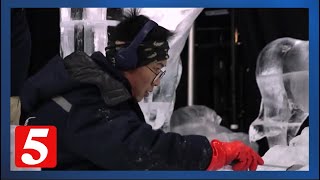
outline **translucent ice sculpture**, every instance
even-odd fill
[[[181,108],[173,112],[170,122],[170,131],[178,133],[184,135],[199,135],[206,136],[210,141],[214,139],[218,139],[222,141],[228,142],[236,140],[242,141],[244,143],[250,146],[255,150],[258,151],[258,145],[255,143],[250,143],[248,134],[242,133],[235,133],[230,130],[226,127],[220,126],[222,119],[215,111],[205,106],[197,105],[192,105],[194,106],[189,106]]]
[[[201,12],[203,8],[142,8],[140,12],[156,22],[161,26],[175,33],[172,39],[169,40],[169,44],[170,48],[169,53],[170,58],[168,58],[166,75],[162,79],[160,86],[154,88],[153,92],[149,96],[139,103],[140,107],[141,107],[145,117],[147,123],[151,125],[153,129],[158,129],[160,128],[168,132],[170,117],[173,112],[176,94],[176,89],[179,83],[182,72],[182,67],[181,63],[180,54],[184,46],[189,34],[190,29],[194,21]]]
[[[105,54],[105,47],[107,46],[108,36],[108,26],[111,26],[117,23],[117,21],[107,20],[107,8],[60,8],[60,15],[61,45],[60,53],[62,57],[65,57],[73,52],[77,50],[86,52],[89,55],[96,51],[99,51]]]
[[[249,131],[250,140],[255,141],[265,137],[267,137],[270,148],[276,145],[287,145],[290,140],[295,137],[301,125],[309,114],[309,43],[310,42],[291,38],[280,38],[269,43],[260,53],[257,61],[256,72],[256,79],[262,97],[259,115],[255,121],[251,124]]]

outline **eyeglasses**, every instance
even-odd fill
[[[161,68],[159,73],[153,72],[155,71],[150,68],[151,67],[146,66],[148,69],[156,75],[152,82],[152,84],[156,84],[155,83],[158,79],[161,80],[161,78],[165,75],[166,71],[166,67],[163,67]]]

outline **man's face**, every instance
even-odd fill
[[[130,71],[125,72],[125,75],[129,81],[131,85],[132,89],[132,94],[138,102],[142,100],[144,97],[148,96],[150,92],[152,92],[154,86],[158,86],[160,85],[160,81],[159,74],[160,76],[163,71],[164,66],[165,68],[167,61],[165,60],[161,60],[163,61],[155,61],[149,64]]]

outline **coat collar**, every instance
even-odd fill
[[[64,60],[65,67],[72,79],[82,83],[92,84],[98,87],[101,93],[102,98],[107,105],[113,106],[128,100],[132,98],[131,91],[131,87],[128,81],[121,72],[114,68],[111,63],[108,62],[103,54],[99,52],[94,53],[91,57],[83,52],[77,51],[67,56]]]

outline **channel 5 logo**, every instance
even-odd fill
[[[15,164],[17,167],[26,168],[36,167],[45,168],[52,168],[56,166],[57,162],[57,131],[55,126],[17,126],[15,129]]]

